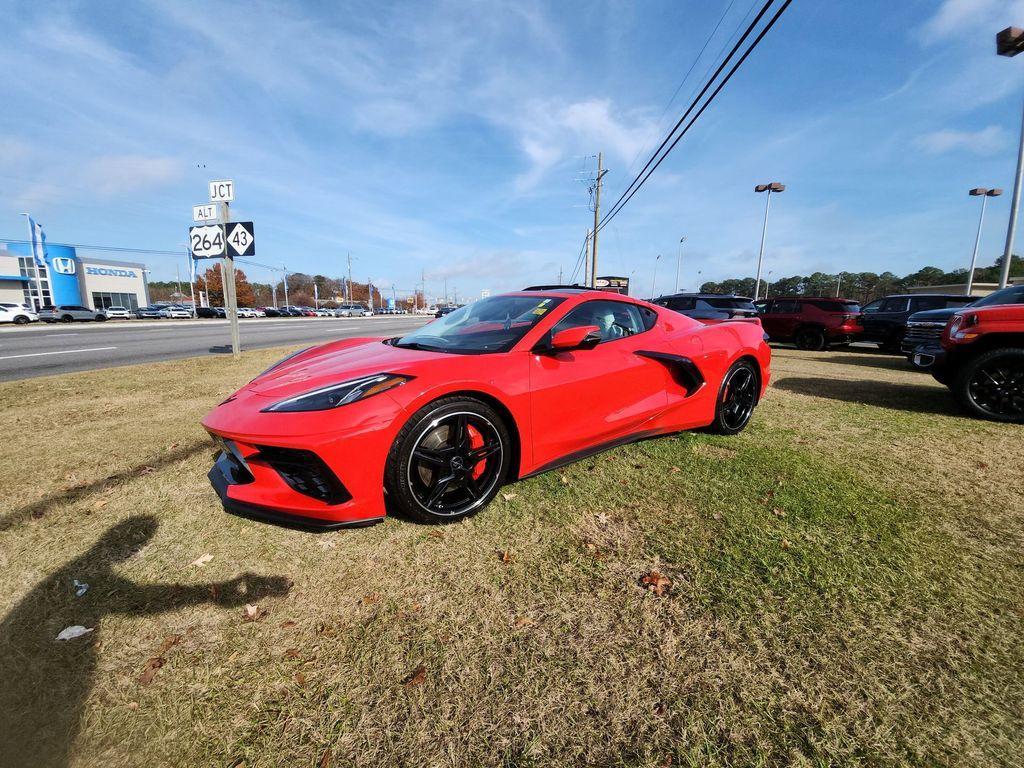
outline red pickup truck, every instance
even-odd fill
[[[936,379],[947,385],[968,412],[979,417],[1002,422],[1024,423],[1024,303],[963,309],[954,315],[946,326],[941,339],[942,353],[930,369]]]

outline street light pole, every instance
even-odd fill
[[[658,262],[661,257],[660,253],[656,258],[654,267],[654,271],[652,279],[652,291],[651,296],[652,300],[657,297],[656,292],[656,275]]]
[[[1022,183],[1022,177],[1024,177],[1024,110],[1022,110],[1022,123],[1018,150],[1018,154],[1014,188],[1012,195],[1011,206],[1000,276],[999,288],[1004,288],[1008,285]],[[1024,51],[1024,30],[1017,28],[1009,27],[996,34],[997,54],[1002,56],[1013,57]]]
[[[683,244],[686,240],[685,235],[679,239],[679,252],[677,258],[674,293],[678,294],[679,292],[680,270],[683,246]]]
[[[758,301],[760,294],[760,289],[761,275],[767,228],[770,205],[771,194],[774,192],[779,193],[785,191],[785,185],[777,182],[773,182],[766,184],[760,184],[754,187],[754,191],[758,193],[767,192],[766,205],[762,231],[761,241],[758,259],[755,286],[754,301]]]
[[[997,189],[976,188],[969,190],[969,196],[978,196],[982,197],[982,204],[975,242],[966,285],[965,295],[970,295],[972,292],[977,259],[982,231],[987,200],[990,197],[995,197],[1002,194],[1002,189]]]

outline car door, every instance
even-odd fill
[[[658,345],[657,315],[653,310],[630,303],[612,300],[592,300],[575,307],[553,327],[552,333],[574,327],[593,325],[600,329],[602,340],[595,348],[554,354],[533,352],[530,356],[531,409],[535,466],[541,467],[597,446],[613,442],[644,430],[644,425],[667,408],[667,387],[672,383],[667,367],[655,360],[636,353]]]
[[[762,319],[762,326],[771,339],[778,339],[791,338],[800,317],[800,302],[787,299],[773,299],[766,305]]]
[[[890,297],[883,300],[879,306],[877,311],[863,314],[861,322],[864,329],[864,340],[883,341],[888,340],[896,329],[901,327],[906,315],[909,300],[905,297]]]

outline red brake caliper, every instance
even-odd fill
[[[483,447],[484,443],[484,439],[481,433],[471,424],[466,424],[470,439],[470,449],[477,449]],[[483,473],[488,459],[482,459],[473,467],[473,475],[474,479],[478,479]]]

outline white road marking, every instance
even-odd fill
[[[64,333],[44,334],[43,338],[48,338],[65,336],[78,335],[77,332],[67,332],[69,333]]]
[[[100,351],[105,351],[117,349],[117,347],[110,347],[94,348],[45,352],[14,355],[0,357],[0,360],[5,360],[38,356],[53,355],[76,353]]]

